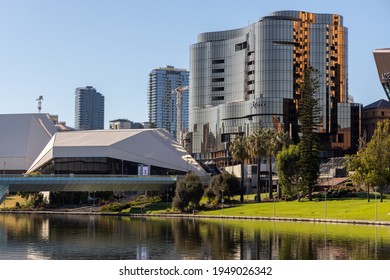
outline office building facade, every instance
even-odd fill
[[[380,81],[383,87],[389,101],[390,101],[390,48],[385,48],[383,49],[377,49],[373,52],[379,76]]]
[[[136,122],[131,121],[127,119],[117,119],[115,120],[111,120],[109,123],[109,129],[113,130],[124,129],[140,129],[144,128],[144,125],[142,123]]]
[[[76,88],[75,93],[75,129],[80,130],[93,130],[104,129],[104,97],[101,93],[97,92],[95,88],[91,86],[82,87]]]
[[[320,72],[320,86],[315,96],[318,100],[321,112],[318,130],[323,146],[322,156],[325,158],[346,153],[354,149],[360,133],[361,105],[348,103],[348,30],[343,25],[343,17],[335,14],[319,14],[297,11],[279,11],[262,18],[257,22],[243,28],[218,32],[201,33],[198,37],[198,42],[190,46],[190,106],[189,129],[191,136],[191,151],[194,157],[201,162],[212,160],[220,165],[229,164],[230,156],[228,150],[230,144],[237,135],[250,135],[253,131],[262,127],[288,132],[296,143],[299,139],[298,129],[299,125],[297,115],[299,110],[298,101],[300,97],[299,85],[302,81],[304,70],[310,65]]]
[[[153,124],[156,128],[164,128],[175,137],[177,137],[179,130],[186,131],[188,130],[189,100],[189,93],[188,89],[189,79],[189,71],[171,66],[167,66],[154,69],[150,72],[149,77],[147,96],[149,122]],[[178,96],[177,91],[181,91]]]

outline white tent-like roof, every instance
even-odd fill
[[[58,132],[50,141],[28,170],[30,172],[37,170],[46,163],[54,158],[83,157],[106,157],[135,162],[140,164],[149,165],[186,172],[191,171],[199,175],[205,175],[205,171],[191,156],[183,147],[179,145],[167,131],[163,129],[127,129],[125,130],[95,130],[64,132]]]
[[[0,117],[0,170],[9,170],[24,171],[28,169],[46,145],[57,131],[56,127],[48,114],[1,114]]]

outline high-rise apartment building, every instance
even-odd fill
[[[188,131],[188,113],[189,95],[188,91],[189,77],[189,71],[171,66],[167,66],[153,69],[149,75],[148,90],[147,94],[149,122],[154,124],[155,128],[163,128],[170,132],[175,137],[180,134],[180,131]]]
[[[299,11],[279,11],[262,18],[257,22],[243,28],[218,32],[201,33],[198,37],[198,42],[190,47],[190,106],[189,129],[191,136],[191,151],[197,160],[202,161],[214,160],[219,165],[229,164],[230,158],[228,148],[232,140],[238,135],[248,136],[255,130],[262,127],[288,132],[296,142],[299,138],[299,125],[297,115],[299,110],[298,101],[300,97],[299,85],[303,78],[304,70],[310,65],[320,72],[320,87],[316,94],[321,111],[318,130],[323,146],[322,157],[338,156],[355,149],[361,127],[360,121],[361,105],[348,103],[348,30],[343,25],[343,17],[335,14],[317,14]]]
[[[91,130],[104,129],[104,96],[100,93],[96,91],[96,89],[91,86],[82,87],[76,88],[75,93],[75,129],[80,130]]]

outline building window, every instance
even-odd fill
[[[212,91],[214,92],[219,91],[224,91],[224,87],[212,87]]]
[[[212,101],[219,101],[224,100],[224,96],[213,96],[212,99]]]
[[[338,134],[338,143],[344,143],[344,134]]]
[[[235,45],[235,51],[239,51],[247,48],[247,43],[246,41]]]
[[[221,134],[221,142],[229,142],[230,140],[230,134]]]
[[[224,69],[223,68],[221,69],[212,69],[212,73],[224,73]]]
[[[212,78],[212,82],[224,82],[224,78]]]
[[[226,61],[223,59],[218,59],[216,60],[212,60],[212,64],[222,64]]]

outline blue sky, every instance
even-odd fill
[[[56,114],[70,126],[74,126],[74,92],[76,87],[92,85],[106,97],[105,127],[111,119],[124,118],[140,122],[148,120],[146,95],[148,74],[153,69],[161,66],[170,65],[181,68],[189,68],[189,46],[196,42],[199,33],[240,28],[252,23],[274,11],[283,10],[301,10],[318,13],[336,13],[344,16],[344,24],[349,30],[349,94],[355,97],[355,102],[367,105],[381,98],[387,99],[380,84],[372,53],[373,49],[390,47],[389,22],[390,1],[386,0],[357,1],[349,0],[267,0],[195,0],[191,1],[179,0],[0,0],[0,114],[37,112],[37,97],[43,94],[42,112]]]

